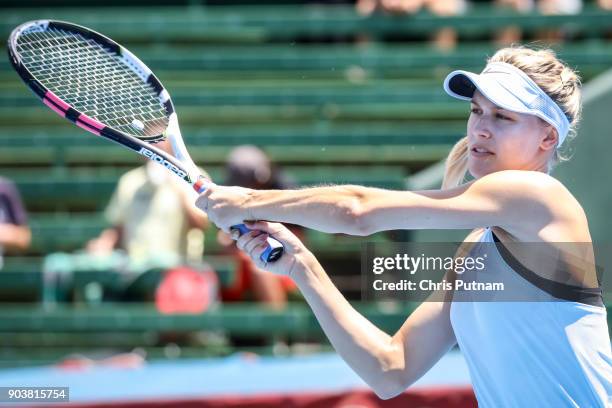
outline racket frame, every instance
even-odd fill
[[[169,94],[155,75],[141,60],[128,50],[106,36],[82,26],[68,22],[56,20],[33,20],[22,24],[13,30],[8,40],[7,50],[11,64],[24,82],[50,109],[87,131],[119,144],[145,157],[162,165],[189,184],[198,193],[203,193],[212,182],[202,175],[188,153],[180,132],[177,115]],[[168,126],[162,134],[156,135],[136,137],[108,126],[69,105],[41,83],[24,64],[17,50],[17,40],[21,35],[45,31],[50,28],[69,31],[95,41],[109,51],[120,57],[129,68],[154,89],[168,117]],[[282,244],[270,237],[268,241],[268,247],[261,257],[266,262],[273,262],[282,256],[283,250]],[[151,144],[165,139],[170,140],[176,158]],[[242,224],[233,227],[242,233],[249,232],[248,228]]]
[[[128,50],[102,34],[72,23],[53,20],[36,20],[22,24],[13,31],[9,39],[7,48],[11,64],[26,84],[49,108],[87,131],[120,144],[149,159],[161,164],[195,188],[196,183],[199,191],[206,184],[194,170],[195,165],[190,157],[182,140],[174,107],[171,98],[159,80],[145,64]],[[130,68],[145,82],[151,85],[156,92],[168,116],[169,124],[166,131],[162,134],[143,137],[139,138],[113,128],[102,123],[69,105],[42,84],[23,63],[17,51],[17,40],[20,35],[47,30],[51,28],[70,31],[92,39],[129,63]],[[178,157],[175,158],[151,144],[167,138],[171,141],[174,150]]]

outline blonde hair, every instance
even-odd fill
[[[558,59],[552,49],[534,49],[521,46],[513,46],[498,50],[486,63],[503,62],[513,65],[521,70],[526,74],[545,92],[556,102],[566,115],[570,123],[570,131],[566,139],[575,137],[575,130],[581,116],[581,82],[577,72]],[[464,137],[456,143],[446,159],[444,176],[442,188],[450,188],[461,184],[464,180],[467,173],[468,148],[467,137]],[[570,159],[561,153],[556,148],[549,162],[549,173],[557,163]],[[564,150],[568,144],[568,139],[564,143]]]

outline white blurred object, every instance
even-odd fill
[[[539,11],[543,14],[550,15],[572,15],[580,13],[582,9],[582,0],[540,0],[538,3],[538,7]]]

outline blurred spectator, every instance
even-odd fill
[[[597,0],[597,3],[600,8],[606,10],[612,10],[612,0]]]
[[[499,7],[507,7],[521,13],[529,13],[538,10],[541,14],[548,15],[572,15],[580,13],[582,9],[582,0],[541,0],[537,1],[531,0],[494,0]],[[522,41],[523,34],[521,28],[514,26],[502,28],[497,34],[495,41],[501,46],[505,46]],[[549,42],[558,42],[562,41],[565,33],[559,29],[549,29],[547,30],[540,30],[536,35],[537,40]]]
[[[597,0],[597,6],[603,10],[609,11],[612,11],[612,0]],[[612,40],[612,28],[609,28],[605,34],[604,33],[604,37],[608,40]]]
[[[113,250],[123,249],[128,256],[120,270],[138,274],[123,290],[122,298],[126,300],[147,301],[155,299],[158,310],[164,313],[193,312],[203,312],[216,302],[219,290],[216,274],[202,259],[204,244],[203,230],[207,225],[207,216],[193,205],[196,194],[189,186],[158,163],[147,161],[145,165],[128,172],[121,177],[105,212],[106,219],[112,226],[104,230],[99,236],[88,243],[86,248],[89,255],[107,257],[120,255]],[[164,270],[162,280],[153,294],[146,276],[139,273],[158,269]],[[170,142],[162,141],[155,145],[163,150],[171,153]]]
[[[413,14],[419,11],[423,5],[424,0],[357,0],[356,7],[358,12],[363,15],[369,15],[378,9],[391,13],[408,14]]]
[[[281,308],[286,304],[287,296],[296,291],[296,287],[292,280],[285,276],[278,276],[258,269],[244,252],[237,250],[231,237],[221,230],[218,235],[219,242],[238,259],[239,266],[233,285],[222,289],[221,296],[223,302],[252,300],[262,302],[271,306]],[[272,165],[267,155],[257,147],[249,145],[245,145],[234,148],[228,156],[226,163],[226,185],[238,186],[255,189],[281,189],[294,188],[295,184],[286,179],[281,172]],[[303,235],[302,230],[296,226],[292,226],[292,232]]]
[[[27,221],[27,214],[22,202],[21,197],[14,183],[4,178],[0,177],[0,270],[2,267],[4,250],[25,250],[29,247],[31,240],[31,232]]]
[[[414,14],[423,9],[427,9],[434,14],[442,17],[460,15],[466,11],[468,4],[467,0],[356,0],[356,10],[363,15],[369,15],[378,10],[393,14]],[[582,9],[582,0],[494,0],[493,3],[500,7],[509,8],[520,13],[528,13],[536,11],[544,15],[572,15],[580,13]],[[439,49],[446,50],[454,48],[457,42],[457,34],[452,28],[447,27],[439,30],[432,39],[432,43]],[[522,29],[515,26],[501,28],[495,37],[495,42],[501,46],[505,46],[522,41],[523,37]],[[562,29],[546,29],[537,31],[535,36],[537,40],[548,42],[561,42],[566,34]],[[599,6],[604,9],[612,9],[612,0],[598,0]]]
[[[467,7],[467,0],[357,0],[356,4],[356,8],[359,13],[363,15],[369,15],[378,10],[394,14],[414,14],[418,12],[422,9],[427,9],[432,13],[438,16],[445,17],[459,15],[463,14]],[[431,40],[433,45],[442,50],[448,50],[454,48],[457,42],[457,34],[455,30],[449,27],[444,27],[436,32]]]
[[[203,251],[203,235],[202,230],[207,224],[206,216],[193,205],[193,193],[190,187],[157,163],[148,161],[145,165],[128,172],[121,177],[105,212],[106,220],[113,225],[87,244],[87,251],[97,255],[109,254],[114,248],[123,248],[126,252],[132,265],[154,265],[158,263],[176,265],[189,261],[200,261]],[[163,150],[170,151],[169,142],[163,141],[155,145]]]

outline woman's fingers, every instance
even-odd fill
[[[272,223],[264,221],[256,221],[250,222],[246,221],[245,224],[249,229],[256,230],[264,232],[281,242],[286,252],[294,253],[303,247],[303,243],[288,229],[283,225],[279,223]]]
[[[237,239],[236,244],[238,248],[248,253],[246,249],[247,245],[261,234],[261,233],[262,232],[254,230],[244,234]]]
[[[250,257],[254,259],[257,259],[254,253],[255,250],[260,249],[262,253],[268,245],[267,241],[268,235],[264,233],[261,233],[254,238],[245,245],[245,250]]]

